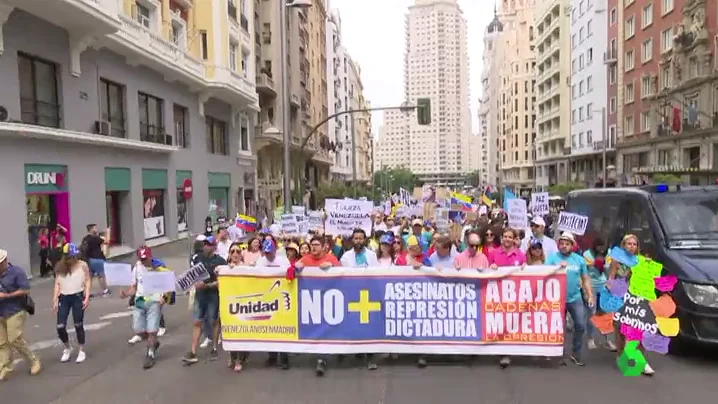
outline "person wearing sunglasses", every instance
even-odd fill
[[[546,224],[544,220],[541,216],[536,216],[532,218],[530,223],[531,233],[524,236],[521,240],[521,249],[525,254],[528,250],[530,240],[538,240],[541,244],[546,257],[558,252],[558,247],[556,241],[545,235]]]
[[[390,233],[384,233],[379,240],[379,247],[376,253],[378,266],[384,267],[388,267],[393,264],[395,255],[393,243],[396,241],[398,241],[400,246],[401,242],[395,239],[394,235]]]
[[[228,255],[227,264],[230,269],[243,265],[242,250],[239,243],[233,243],[228,250]],[[238,351],[230,351],[230,358],[228,366],[235,372],[241,372],[243,368],[243,364],[245,364],[248,358],[249,354],[248,352]]]
[[[526,253],[526,257],[527,265],[543,265],[545,261],[545,254],[543,248],[542,241],[532,238],[529,242],[529,246]]]
[[[453,262],[456,269],[474,269],[479,270],[488,268],[489,264],[488,257],[481,252],[481,237],[477,232],[471,231],[466,238],[467,249],[455,257]]]

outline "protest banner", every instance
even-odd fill
[[[206,267],[201,263],[200,263],[193,266],[189,269],[180,275],[176,277],[176,291],[181,292],[187,291],[195,284],[201,281],[208,279],[210,275]]]
[[[326,199],[325,205],[327,216],[325,223],[325,233],[332,235],[351,235],[354,229],[360,228],[364,230],[367,234],[371,234],[372,226],[371,212],[374,204],[370,201],[361,201],[349,199],[340,200],[336,199]]]
[[[322,211],[309,211],[308,214],[309,225],[309,229],[315,231],[323,229],[324,225],[324,215]]]
[[[449,209],[443,208],[438,208],[435,210],[436,214],[435,219],[437,231],[443,234],[448,232],[450,223],[449,220]]]
[[[558,220],[557,229],[562,232],[564,231],[572,233],[576,235],[584,235],[588,224],[588,217],[581,215],[564,211],[559,214]]]
[[[520,198],[506,200],[508,209],[507,216],[508,214],[508,222],[509,226],[513,228],[518,230],[525,229],[528,225],[528,219],[526,201]]]
[[[223,347],[227,350],[336,354],[375,353],[558,356],[563,355],[566,275],[555,266],[530,266],[523,269],[519,267],[505,267],[485,272],[447,269],[439,272],[432,268],[380,267],[359,268],[335,267],[325,271],[315,268],[305,268],[299,277],[292,281],[286,280],[284,268],[222,267],[219,273],[220,301]]]
[[[281,214],[280,224],[282,229],[283,234],[298,234],[299,230],[297,218],[294,214]]]
[[[546,215],[550,213],[549,204],[549,196],[548,192],[536,192],[532,194],[531,206],[531,210],[533,214],[538,215]]]

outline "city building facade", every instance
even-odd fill
[[[623,2],[623,54],[619,54],[619,67],[623,72],[623,122],[623,130],[618,140],[618,171],[625,184],[641,184],[670,176],[677,177],[685,183],[700,185],[714,184],[718,171],[718,108],[715,101],[718,96],[718,66],[715,61],[718,6],[713,0],[664,0],[651,2],[636,0],[632,2]]]
[[[607,69],[607,75],[606,82],[607,92],[606,97],[608,138],[607,151],[611,150],[612,145],[614,150],[612,161],[607,161],[607,176],[611,167],[615,173],[616,158],[616,154],[615,150],[621,128],[619,114],[623,113],[619,106],[618,97],[621,86],[622,78],[618,61],[623,48],[623,41],[619,41],[620,35],[619,31],[622,24],[623,7],[619,7],[620,0],[607,0],[607,9],[608,17],[606,18],[607,28],[607,36],[606,47],[603,53],[603,60]],[[613,180],[616,180],[615,175]]]
[[[371,132],[372,126],[371,113],[367,111],[355,112],[344,117],[349,120],[351,142],[348,146],[350,158],[349,160],[352,173],[349,180],[367,183],[371,180],[373,165],[373,137]],[[349,71],[348,76],[349,88],[348,92],[350,109],[355,110],[366,110],[371,108],[370,102],[365,99],[363,92],[363,85],[361,77],[361,69],[359,63],[348,57],[349,61]],[[354,167],[354,157],[356,157],[356,178],[353,173]],[[353,149],[353,142],[356,142],[356,149]]]
[[[405,113],[398,110],[385,110],[383,114],[382,124],[379,128],[378,142],[375,146],[375,171],[381,170],[387,168],[409,167],[410,161],[410,132],[411,128],[409,116]]]
[[[328,178],[328,168],[333,160],[328,151],[320,147],[326,137],[326,125],[320,126],[304,144],[305,139],[319,122],[318,118],[326,104],[327,97],[322,97],[322,76],[326,81],[326,65],[321,63],[325,51],[324,22],[320,27],[316,27],[317,14],[325,14],[325,0],[314,1],[311,8],[287,7],[287,66],[282,65],[280,34],[280,2],[255,0],[255,39],[258,65],[257,90],[261,109],[255,136],[258,165],[259,214],[268,214],[282,204],[283,165],[279,163],[283,161],[283,96],[282,79],[283,69],[287,69],[288,83],[291,170],[292,176],[290,182],[294,200],[301,200],[306,188],[318,186],[320,182]]]
[[[329,116],[349,109],[348,84],[349,61],[346,49],[342,43],[341,18],[338,10],[334,9],[330,11],[327,23],[326,33],[327,55],[327,82],[332,86],[329,90],[327,103]],[[352,173],[352,168],[349,163],[351,156],[350,144],[351,140],[350,126],[345,124],[347,116],[340,116],[327,122],[327,132],[334,145],[334,162],[330,168],[331,180],[345,181],[349,179]]]
[[[127,0],[120,2],[114,0],[50,2],[36,0],[10,1],[0,4],[3,39],[0,73],[5,86],[0,98],[0,156],[4,164],[0,184],[5,196],[0,203],[0,218],[6,228],[27,228],[28,239],[8,231],[0,235],[0,246],[9,251],[12,262],[35,274],[39,268],[37,237],[42,228],[60,225],[68,229],[70,240],[79,243],[85,233],[85,224],[94,223],[102,230],[110,228],[110,256],[130,252],[140,245],[160,245],[203,230],[206,217],[230,216],[238,212],[254,212],[255,162],[251,130],[257,106],[251,26],[246,17],[252,14],[251,2],[240,9],[215,2]]]
[[[471,122],[469,92],[469,63],[468,59],[466,21],[456,0],[416,0],[407,13],[405,22],[406,40],[404,76],[406,101],[413,104],[420,98],[430,98],[432,107],[430,125],[421,126],[417,124],[415,113],[406,121],[409,125],[406,167],[418,174],[470,172],[469,159],[471,135]],[[381,142],[382,148],[388,147],[393,142]]]
[[[520,0],[516,1],[502,1],[499,10],[499,19],[504,24],[497,46],[505,50],[511,49],[511,52],[504,52],[498,74],[497,102],[499,106],[498,124],[499,172],[499,183],[522,193],[528,192],[535,185],[534,148],[536,133],[536,96],[534,92],[536,85],[535,73],[536,69],[535,51],[536,31],[534,27],[534,15],[536,6],[534,0]]]
[[[604,52],[609,52],[608,43],[609,14],[606,1],[588,0],[572,0],[570,12],[571,60],[571,106],[570,181],[593,187],[603,174],[604,139],[607,165],[612,165],[615,158],[615,126],[611,136],[607,125],[608,113],[608,80],[607,70],[615,66]]]
[[[538,140],[536,150],[536,185],[538,189],[546,190],[548,186],[568,181],[570,177],[568,156],[571,150],[571,126],[570,121],[572,92],[575,87],[578,94],[578,84],[571,83],[571,50],[573,45],[570,32],[570,4],[568,0],[543,0],[536,8],[537,50],[537,114]]]
[[[500,117],[499,98],[499,69],[503,62],[503,56],[504,50],[498,45],[503,31],[503,24],[499,19],[496,9],[494,9],[494,19],[485,29],[483,38],[484,46],[482,58],[482,69],[481,78],[482,94],[479,105],[478,115],[480,123],[479,144],[479,174],[482,185],[498,185],[498,166],[500,155],[498,146],[500,126],[498,122]]]

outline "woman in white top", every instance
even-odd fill
[[[80,250],[75,244],[70,243],[63,246],[63,258],[55,265],[55,280],[53,297],[54,309],[57,313],[57,330],[58,336],[64,346],[61,362],[66,362],[70,359],[72,352],[66,327],[70,313],[72,313],[78,344],[78,353],[76,363],[82,363],[86,358],[84,347],[85,343],[85,331],[83,323],[84,313],[89,304],[91,281],[88,265],[83,261],[79,260]]]

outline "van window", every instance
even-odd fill
[[[651,211],[647,201],[636,196],[629,196],[625,204],[626,226],[625,234],[635,234],[639,240],[639,249],[645,255],[656,257],[656,241],[651,226],[650,213]]]
[[[619,208],[621,204],[622,197],[615,195],[583,195],[569,199],[567,211],[589,217],[589,220],[585,235],[578,239],[579,246],[583,249],[590,248],[594,240],[599,237],[603,239],[611,247],[621,240],[617,230],[625,228],[624,220],[619,219]]]
[[[669,243],[673,241],[688,240],[704,240],[718,241],[718,190],[704,191],[700,190],[683,192],[653,194],[652,198],[657,214]]]

